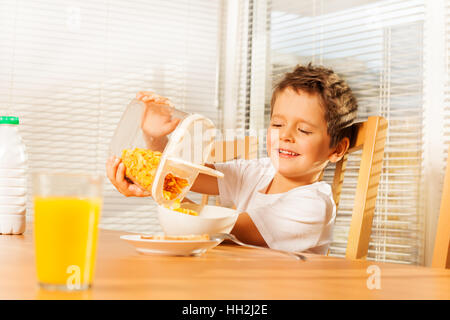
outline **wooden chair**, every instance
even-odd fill
[[[237,159],[244,159],[248,160],[257,158],[258,152],[258,142],[257,137],[253,136],[247,136],[243,139],[237,139],[233,141],[216,141],[211,153],[208,163],[223,162],[229,161]],[[208,195],[203,195],[201,204],[204,205],[208,203],[209,197]],[[218,206],[218,200],[216,197],[216,203]]]
[[[436,235],[432,263],[432,267],[441,268],[450,268],[450,147],[447,159],[447,164],[442,195],[440,209],[440,213]]]
[[[370,116],[367,121],[353,124],[351,128],[352,132],[352,140],[349,149],[340,161],[337,162],[332,185],[333,195],[336,205],[338,209],[347,161],[349,154],[362,149],[362,153],[353,209],[352,216],[348,238],[346,252],[346,259],[365,259],[367,255],[368,251],[376,200],[381,172],[388,124],[385,118],[377,116]]]

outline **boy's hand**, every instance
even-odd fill
[[[169,134],[175,130],[180,121],[178,118],[172,118],[173,108],[173,104],[166,98],[158,95],[152,92],[143,91],[137,93],[136,98],[146,104],[146,107],[142,116],[141,124],[140,124],[146,138],[151,145],[152,142],[157,144]],[[156,151],[162,151],[161,149]]]
[[[151,196],[151,192],[142,189],[138,186],[128,180],[125,176],[125,166],[120,159],[113,156],[108,159],[106,165],[106,170],[107,176],[111,182],[116,188],[119,192],[128,197],[134,196],[137,197],[142,197]]]

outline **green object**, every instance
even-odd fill
[[[11,124],[18,125],[19,123],[19,119],[18,117],[10,116],[0,116],[0,124]]]

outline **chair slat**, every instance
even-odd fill
[[[371,117],[359,128],[356,142],[352,151],[361,146],[363,150],[361,160],[354,205],[348,239],[346,254],[346,258],[351,259],[364,259],[367,255],[371,232],[376,200],[381,173],[381,169],[387,130],[387,121],[381,117]]]
[[[432,263],[432,267],[441,268],[450,268],[450,147],[447,159],[447,164],[442,195],[440,209],[440,213],[436,235],[434,247]]]

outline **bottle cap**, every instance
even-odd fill
[[[0,116],[0,124],[11,124],[18,125],[19,123],[19,119],[18,117],[10,116]]]

